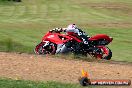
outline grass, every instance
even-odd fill
[[[90,36],[100,33],[108,34],[114,38],[113,42],[109,45],[110,49],[112,50],[113,54],[112,60],[121,61],[127,61],[132,62],[131,56],[132,52],[131,53],[132,47],[132,36],[131,38],[132,30],[132,18],[131,14],[132,10],[131,4],[132,6],[132,1],[130,0],[110,0],[112,1],[106,0],[81,0],[83,1],[77,0],[28,0],[24,0],[20,3],[13,2],[9,2],[0,0],[0,51],[17,52],[22,52],[33,53],[33,50],[36,45],[40,42],[43,35],[49,30],[56,27],[66,27],[68,23],[69,24],[71,23],[75,23],[80,27],[86,31]]]
[[[5,79],[0,79],[0,88],[83,88],[85,87],[82,87],[82,86],[78,84],[73,84],[67,83],[63,84],[65,83],[55,82],[39,82],[29,81],[19,80]],[[102,87],[92,86],[87,87],[86,88],[108,88],[104,86],[105,87],[100,86]]]
[[[33,53],[33,50],[36,45],[40,42],[43,35],[49,30],[56,27],[66,27],[68,23],[69,24],[71,23],[75,23],[80,27],[86,31],[90,36],[100,33],[108,34],[114,38],[113,42],[108,46],[111,50],[112,50],[113,54],[112,60],[121,61],[125,61],[132,62],[132,39],[132,35],[131,37],[132,31],[132,1],[130,0],[24,0],[20,3],[15,2],[11,2],[4,0],[0,0],[0,51],[11,52],[20,52]],[[0,88],[83,88],[78,84],[66,84],[58,82],[38,82],[19,80],[4,79],[0,79]],[[104,86],[103,86],[97,88],[108,88]],[[94,88],[94,86],[91,86],[87,88]],[[68,57],[63,57],[66,58]]]

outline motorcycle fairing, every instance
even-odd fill
[[[57,34],[53,34],[48,36],[44,39],[44,41],[48,41],[52,42],[56,44],[63,44],[63,42],[59,37]]]
[[[100,39],[104,39],[108,41],[109,42],[110,42],[114,39],[112,37],[111,39],[108,35],[104,34],[98,34],[96,35],[91,37],[87,40],[93,41],[100,40]]]
[[[52,43],[58,44],[62,44],[68,41],[73,39],[77,41],[77,42],[81,42],[82,41],[77,38],[73,36],[64,35],[59,33],[51,33],[50,32],[46,33],[46,35],[42,38],[42,42],[47,41],[54,42]],[[63,38],[65,39],[60,39]]]

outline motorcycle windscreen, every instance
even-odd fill
[[[44,40],[47,41],[49,41],[54,43],[57,44],[63,44],[63,42],[59,37],[59,36],[55,34],[53,35],[46,36],[48,37]]]

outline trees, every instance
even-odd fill
[[[7,1],[12,1],[21,2],[23,0],[9,0]]]

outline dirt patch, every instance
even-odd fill
[[[82,68],[87,71],[89,72],[90,78],[95,79],[131,79],[132,81],[132,64],[117,64],[111,63],[113,64],[107,63],[89,62],[82,61],[78,60],[68,60],[56,58],[52,58],[48,56],[45,57],[43,56],[23,54],[9,53],[5,53],[1,52],[0,55],[0,77],[6,77],[16,79],[34,80],[45,81],[58,81],[72,83],[76,83],[78,82],[78,78],[81,74],[81,70]]]
[[[119,3],[115,2],[104,2],[102,3],[81,3],[80,5],[87,8],[91,8],[97,10],[106,10],[112,12],[113,12],[113,14],[111,13],[107,13],[106,11],[106,14],[108,14],[112,16],[116,15],[114,16],[118,15],[117,16],[119,15],[123,17],[131,16],[130,17],[132,16],[132,10],[131,3],[127,3],[117,2]]]
[[[80,4],[84,6],[87,7],[85,6],[93,8],[99,9],[103,8],[102,9],[106,8],[104,9],[111,9],[125,11],[132,10],[131,6],[132,5],[128,3],[124,3],[118,2],[119,3],[113,2],[106,2],[102,3],[82,3]]]
[[[91,7],[100,8],[120,8],[127,7],[128,4],[120,3],[115,3],[109,2],[111,3],[82,3],[83,5]]]

